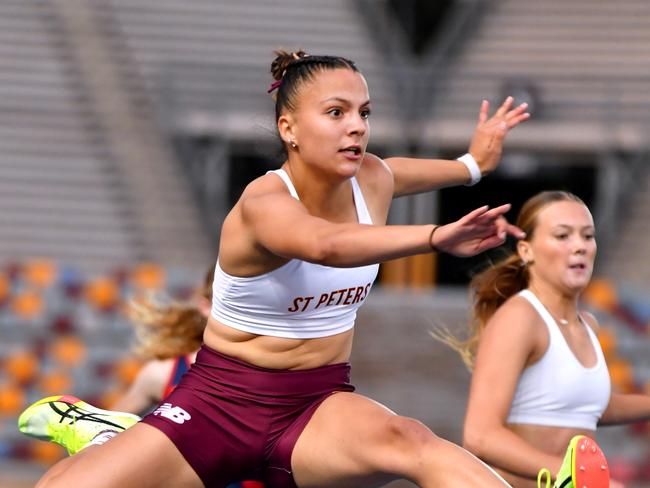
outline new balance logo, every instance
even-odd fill
[[[191,415],[183,409],[179,407],[174,407],[169,403],[164,403],[156,409],[153,413],[153,415],[157,416],[159,415],[173,421],[178,424],[182,424],[186,421],[191,420]]]

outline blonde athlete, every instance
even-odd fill
[[[178,385],[182,376],[194,361],[203,341],[203,335],[210,311],[212,295],[212,285],[214,278],[214,269],[212,265],[206,273],[198,295],[193,300],[193,304],[162,304],[149,300],[138,300],[130,304],[128,314],[134,325],[138,342],[136,353],[146,361],[127,391],[110,407],[114,410],[139,414],[148,413]]]
[[[473,334],[467,343],[456,345],[473,371],[464,429],[464,446],[499,471],[515,487],[533,487],[541,467],[558,474],[555,484],[562,485],[573,473],[560,469],[566,447],[577,436],[595,436],[597,425],[631,422],[650,419],[650,397],[643,395],[625,395],[611,392],[610,378],[604,356],[596,336],[598,325],[595,318],[578,307],[580,295],[591,279],[596,253],[595,227],[591,214],[585,204],[573,194],[560,191],[547,191],[530,198],[521,209],[517,224],[527,235],[517,243],[517,252],[474,277],[471,286],[475,298]],[[606,462],[598,464],[597,459],[589,483],[578,483],[592,488],[599,483],[607,483]]]

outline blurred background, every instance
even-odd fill
[[[509,134],[501,167],[478,185],[396,200],[389,219],[393,224],[448,222],[481,205],[513,203],[512,220],[524,199],[544,189],[567,189],[585,199],[597,222],[599,250],[596,276],[583,301],[602,323],[601,339],[616,389],[650,392],[650,279],[646,254],[650,248],[650,3],[642,0],[322,0],[0,0],[0,487],[31,486],[48,465],[64,456],[61,447],[25,438],[16,430],[16,417],[25,406],[43,396],[68,392],[101,406],[110,405],[137,373],[140,363],[132,352],[133,330],[123,311],[130,298],[151,291],[180,299],[191,298],[205,271],[215,261],[221,221],[248,181],[281,163],[274,130],[269,68],[276,48],[346,56],[355,61],[367,78],[373,103],[371,151],[381,156],[402,155],[454,158],[466,152],[482,99],[498,104],[507,94],[530,104],[532,119]],[[442,436],[460,443],[469,374],[455,354],[429,337],[429,331],[439,323],[461,332],[468,319],[467,283],[472,274],[504,253],[501,249],[465,261],[442,255],[420,256],[384,264],[372,294],[360,312],[353,361],[353,380],[360,389],[400,413],[418,418]],[[650,431],[647,424],[601,429],[598,434],[616,477],[633,486],[650,486]]]

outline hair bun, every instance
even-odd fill
[[[283,50],[277,50],[273,52],[276,56],[271,65],[271,72],[273,79],[277,81],[281,80],[289,65],[295,61],[308,56],[306,52],[302,50],[295,51],[290,53]]]

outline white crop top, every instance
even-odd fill
[[[213,285],[212,316],[220,322],[230,327],[255,334],[288,338],[309,338],[324,337],[344,332],[354,327],[357,310],[364,301],[377,275],[379,265],[375,264],[353,268],[337,268],[319,265],[296,259],[292,259],[280,267],[262,275],[250,277],[236,277],[223,272],[217,260]],[[372,225],[372,221],[356,178],[351,179],[355,206],[359,223]],[[282,178],[294,198],[300,199],[287,173],[280,169],[271,172]]]
[[[527,424],[596,430],[597,423],[608,405],[611,392],[610,378],[602,350],[595,334],[589,326],[581,320],[588,333],[597,356],[596,364],[592,367],[584,367],[573,354],[556,322],[538,298],[529,290],[523,290],[518,294],[530,302],[543,319],[549,332],[549,345],[541,360],[523,370],[517,385],[507,422],[515,424]]]

